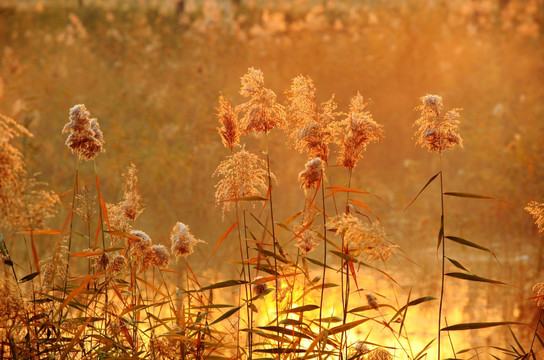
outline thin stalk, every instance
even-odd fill
[[[279,316],[278,293],[278,263],[276,251],[277,244],[276,243],[276,231],[274,225],[274,206],[272,202],[272,176],[270,170],[270,155],[268,152],[268,132],[266,135],[266,169],[268,176],[268,187],[270,195],[269,204],[270,202],[270,220],[272,223],[272,240],[274,244],[274,270],[276,273],[275,279],[276,285],[276,326],[279,326]]]
[[[104,217],[105,215],[102,210],[102,197],[99,184],[99,180],[96,162],[97,161],[93,160],[94,169],[98,196],[99,220],[103,249],[104,252],[106,249],[105,241],[104,224]],[[108,281],[104,280],[104,310],[105,308],[104,315],[104,325],[103,330],[105,334],[106,331],[106,326],[108,323],[108,314],[107,310],[108,306]]]
[[[279,284],[277,275],[278,275],[277,255],[276,251],[277,243],[276,245],[275,227],[273,207],[272,184],[270,166],[270,161],[268,145],[268,134],[267,132],[265,137],[266,147],[267,173],[268,177],[269,197],[270,212],[273,243],[274,264],[275,276],[275,299],[276,321],[276,326],[279,327],[279,305],[278,298],[279,290],[278,288]],[[278,340],[278,348],[281,346]],[[279,337],[279,330],[277,334]]]
[[[322,285],[321,290],[320,300],[319,317],[319,332],[321,332],[322,324],[322,315],[323,305],[325,286],[326,275],[327,257],[327,238],[326,215],[325,201],[324,182],[324,172],[322,167],[321,169],[321,185],[322,203],[323,225],[324,246],[323,259]]]
[[[252,360],[252,335],[251,310],[249,304],[251,297],[251,286],[248,282],[248,276],[251,283],[251,279],[250,266],[248,262],[247,267],[247,275],[245,268],[245,261],[243,251],[241,234],[240,225],[239,210],[238,205],[238,199],[235,199],[235,210],[237,226],[237,231],[240,255],[240,257],[242,264],[242,274],[244,282],[245,293],[246,301],[248,301],[248,304],[246,304],[246,310],[248,326],[248,333],[247,342],[249,353],[248,360]],[[232,180],[236,190],[236,179],[235,170],[233,167],[232,172]],[[245,243],[247,257],[249,260],[249,252],[247,242]],[[239,354],[239,350],[237,345],[237,358]],[[231,147],[231,156],[233,155],[233,151]],[[241,305],[241,301],[239,301],[239,305]],[[239,320],[238,327],[239,327],[240,322]],[[240,318],[240,312],[239,315]]]
[[[78,178],[79,160],[79,156],[76,163],[76,166],[74,180],[73,194],[70,213],[70,229],[68,237],[68,249],[67,254],[66,275],[64,281],[64,289],[62,295],[62,301],[64,301],[66,295],[68,279],[69,275],[70,259],[71,248],[73,227],[73,216],[75,205],[76,198],[78,191]],[[60,310],[59,317],[59,328],[62,321],[63,315],[63,309]]]
[[[350,285],[349,272],[349,264],[350,263],[341,258],[341,286],[343,310],[343,316],[342,325],[345,325],[347,321],[348,308],[349,302]],[[348,358],[347,337],[343,331],[341,335],[340,348],[340,359],[342,360],[344,356],[342,352],[344,345],[344,339],[346,343],[345,345],[346,351],[345,357]],[[346,195],[345,215],[348,213],[349,199],[350,192],[348,191]],[[346,247],[344,236],[342,236],[341,241],[342,252],[347,253],[347,245]],[[348,189],[351,188],[351,184],[353,169],[349,168],[349,172],[348,185]],[[344,276],[344,270],[345,272],[345,279]]]
[[[441,288],[440,295],[438,327],[437,331],[438,341],[438,348],[437,359],[440,360],[441,352],[441,320],[442,314],[444,293],[445,273],[445,236],[444,238],[445,230],[444,205],[443,179],[442,164],[442,154],[440,151],[440,185],[441,207],[441,223],[440,240],[442,245],[441,284]]]

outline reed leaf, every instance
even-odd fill
[[[460,262],[454,259],[447,257],[446,257],[454,266],[458,268],[467,272],[470,271],[464,267]]]
[[[446,327],[441,329],[441,331],[459,331],[479,329],[507,325],[524,325],[523,323],[515,322],[477,322],[473,323],[468,323],[458,324]]]
[[[484,282],[494,284],[507,285],[506,283],[490,279],[485,278],[472,274],[453,272],[455,273],[447,273],[444,275],[460,279],[471,281],[480,282]]]
[[[466,239],[454,236],[444,236],[449,240],[455,242],[462,245],[478,249],[484,251],[489,252],[497,261],[498,263],[498,260],[494,252],[487,248],[473,242],[466,240]]]
[[[33,279],[38,275],[41,273],[38,271],[36,272],[34,272],[25,276],[19,280],[19,283],[23,283],[29,281]]]
[[[440,175],[440,172],[438,172],[438,173],[431,177],[428,181],[419,192],[415,197],[408,205],[404,210],[405,211],[414,203],[421,194],[436,178],[436,177]]]

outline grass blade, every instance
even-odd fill
[[[479,329],[507,325],[524,325],[523,323],[515,322],[477,322],[473,323],[468,323],[458,324],[446,327],[441,329],[441,331],[459,331]]]
[[[416,196],[408,205],[404,210],[405,211],[412,205],[426,188],[435,180],[438,175],[440,175],[440,172],[430,178],[428,181],[419,192]]]
[[[490,279],[485,278],[472,274],[454,272],[452,273],[447,273],[444,275],[460,279],[471,281],[480,282],[484,282],[494,284],[507,285],[506,283]]]
[[[464,267],[461,263],[454,259],[447,257],[446,257],[453,265],[460,269],[468,272],[469,270]]]
[[[498,263],[498,260],[494,252],[487,248],[473,242],[466,240],[466,239],[454,236],[445,236],[447,239],[462,245],[475,248],[484,251],[489,252],[497,261]]]

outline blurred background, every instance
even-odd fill
[[[356,197],[371,207],[383,223],[390,239],[403,250],[386,268],[406,289],[413,285],[416,296],[439,295],[440,264],[436,249],[440,218],[439,183],[433,183],[408,210],[404,210],[427,181],[439,171],[439,157],[415,145],[413,121],[419,117],[413,109],[425,93],[442,95],[446,109],[462,108],[460,130],[464,147],[447,151],[443,158],[445,190],[485,194],[505,202],[446,198],[446,233],[469,239],[493,250],[499,261],[486,253],[450,245],[448,251],[476,274],[505,282],[509,286],[469,285],[460,296],[453,279],[445,291],[466,321],[535,321],[539,311],[529,298],[533,284],[543,280],[543,239],[524,207],[531,200],[544,201],[544,0],[488,0],[302,1],[196,0],[188,1],[3,0],[0,5],[0,112],[16,119],[35,135],[20,141],[29,171],[61,195],[72,190],[76,159],[64,144],[66,136],[61,133],[71,107],[82,102],[98,120],[104,133],[106,151],[96,159],[105,202],[115,203],[122,198],[122,175],[132,161],[137,167],[145,209],[135,225],[150,235],[155,243],[169,244],[169,231],[178,220],[189,225],[194,235],[206,241],[189,261],[204,283],[218,279],[218,266],[224,274],[235,273],[235,265],[224,260],[237,257],[237,242],[225,240],[211,265],[205,265],[216,242],[235,219],[229,213],[223,220],[220,208],[215,205],[213,171],[230,152],[221,145],[215,113],[220,93],[239,105],[243,100],[239,94],[240,78],[250,66],[263,70],[266,84],[283,104],[292,79],[300,74],[312,77],[321,103],[334,94],[340,111],[348,112],[349,100],[359,91],[369,102],[368,109],[385,129],[385,140],[370,146],[355,171],[352,186],[378,196]],[[305,197],[297,182],[297,173],[304,169],[305,158],[286,146],[284,134],[275,129],[270,136],[271,166],[279,181],[275,189],[276,221],[282,221],[303,209]],[[506,341],[509,333],[495,330],[470,339],[474,343],[488,344]],[[80,187],[94,185],[94,169],[92,163],[80,165]],[[347,185],[347,173],[339,168],[332,168],[328,185]],[[241,142],[257,154],[264,150],[263,139],[247,135]],[[49,228],[61,228],[72,196],[62,197],[63,208]],[[52,244],[43,236],[37,246],[45,254]],[[516,328],[524,342],[529,341],[530,327]],[[23,263],[25,248],[10,244]],[[289,234],[280,234],[280,242],[290,240]]]

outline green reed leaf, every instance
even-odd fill
[[[458,331],[471,330],[480,329],[499,326],[508,325],[524,325],[523,323],[517,322],[477,322],[473,323],[468,323],[458,324],[446,327],[441,329],[441,331]]]
[[[280,312],[281,314],[294,313],[299,313],[308,311],[312,311],[320,308],[319,307],[318,305],[305,305],[303,306],[297,307],[286,310]]]
[[[468,272],[469,270],[464,267],[461,263],[454,259],[447,257],[446,257],[453,265],[460,269]]]
[[[399,309],[389,322],[389,324],[395,320],[395,318],[401,314],[410,307],[413,306],[426,302],[430,301],[437,300],[437,298],[429,296],[424,296],[426,297],[421,297],[408,302],[408,303]],[[391,307],[394,309],[396,308]]]
[[[366,318],[368,319],[364,319],[355,321],[341,325],[335,327],[328,330],[329,334],[329,335],[333,335],[339,333],[347,331],[371,319]]]
[[[248,283],[247,281],[239,280],[229,280],[225,281],[213,284],[203,287],[196,291],[200,292],[208,290],[222,288],[236,286]]]
[[[416,196],[408,205],[404,210],[405,211],[412,205],[426,188],[435,180],[438,175],[440,175],[440,172],[438,172],[438,173],[431,177],[428,181],[419,192]]]
[[[506,283],[490,279],[485,278],[472,274],[453,272],[455,273],[447,273],[444,275],[456,278],[470,281],[481,282],[491,283],[494,284],[507,285]]]
[[[445,192],[444,195],[448,196],[466,198],[477,199],[496,200],[495,198],[488,196],[470,193],[458,192]]]
[[[37,271],[39,272],[34,272],[25,276],[19,280],[19,283],[23,283],[31,280],[35,278],[41,272]]]
[[[280,333],[285,335],[303,338],[309,339],[313,338],[308,335],[303,333],[292,329],[288,329],[284,327],[276,326],[264,326],[262,327],[258,327],[258,329],[260,329],[270,331],[276,333]]]
[[[271,348],[269,349],[257,349],[252,351],[255,352],[259,353],[276,354],[285,354],[300,353],[304,353],[307,351],[303,349],[282,348]]]
[[[237,312],[242,306],[238,306],[226,312],[207,326],[205,327],[209,327],[224,320],[228,318]]]
[[[321,267],[325,267],[332,270],[336,270],[334,268],[319,261],[308,257],[305,258],[305,259],[312,263]]]
[[[457,243],[462,245],[478,249],[484,251],[489,252],[495,259],[498,263],[498,260],[494,252],[487,248],[476,243],[466,240],[466,239],[454,236],[445,236],[445,238],[449,240]]]

